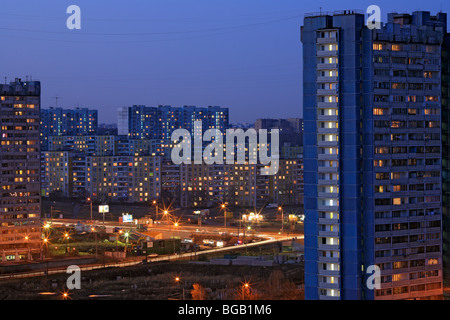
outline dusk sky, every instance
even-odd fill
[[[433,15],[440,11],[450,13],[450,0],[347,1],[261,0],[77,0],[21,0],[17,1],[3,1],[0,13],[0,81],[11,81],[17,77],[25,80],[28,75],[42,83],[42,108],[54,107],[58,95],[58,106],[66,108],[85,107],[99,110],[99,121],[109,123],[116,122],[118,107],[139,104],[154,106],[161,104],[176,106],[191,105],[202,106],[215,105],[230,108],[230,122],[253,122],[257,118],[302,117],[302,62],[300,32],[304,14],[312,12],[357,9],[365,12],[368,6],[374,4],[381,8],[383,22],[387,19],[387,12],[411,12],[419,10],[430,11]],[[81,7],[81,30],[67,30],[67,7],[73,4]]]

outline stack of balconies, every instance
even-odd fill
[[[339,299],[340,293],[340,273],[339,234],[339,138],[338,85],[338,47],[337,30],[321,30],[317,39],[317,99],[317,122],[318,174],[318,194],[319,228],[318,235],[319,241],[318,245],[319,253],[318,257],[319,281],[319,295],[322,300]]]

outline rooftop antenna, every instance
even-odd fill
[[[58,104],[58,99],[59,99],[61,98],[57,95],[53,98],[55,98],[55,105],[57,108]]]

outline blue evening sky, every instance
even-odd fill
[[[161,104],[174,106],[193,105],[201,106],[216,105],[230,108],[230,122],[251,122],[260,117],[302,117],[302,79],[300,29],[304,13],[350,9],[366,10],[369,5],[375,4],[381,7],[384,22],[388,12],[412,12],[418,10],[430,11],[433,15],[440,11],[450,13],[450,0],[346,1],[260,0],[38,0],[3,1],[0,13],[0,81],[31,77],[42,82],[42,107],[54,106],[58,95],[58,105],[67,108],[86,107],[99,109],[100,122],[116,122],[117,107],[137,104],[155,106]],[[81,8],[81,30],[67,30],[67,7],[74,4]]]

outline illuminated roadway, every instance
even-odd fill
[[[295,239],[304,239],[304,234],[297,234],[283,235],[276,232],[271,232],[257,233],[252,232],[252,236],[261,238],[265,240],[237,245],[210,249],[193,252],[177,254],[163,255],[149,259],[149,263],[185,259],[190,259],[197,256],[207,254],[212,254],[271,244],[281,241],[285,241]],[[237,228],[210,226],[180,226],[176,228],[165,225],[160,225],[149,230],[154,230],[172,232],[196,232],[198,228],[202,234],[220,234],[231,231],[230,229],[237,229]],[[79,265],[81,271],[86,271],[114,267],[127,267],[142,264],[144,256],[126,258],[126,261],[121,262],[98,264]],[[62,267],[30,272],[4,275],[0,275],[0,280],[23,278],[42,276],[67,272],[67,267]],[[60,219],[52,219],[51,223],[55,225],[61,225],[63,226],[76,225],[80,220]],[[127,226],[122,224],[111,222],[105,222],[104,225],[109,227],[128,228],[132,229],[131,224]],[[103,222],[94,221],[93,226],[103,226]],[[236,233],[231,232],[230,235],[236,235]],[[239,233],[243,236],[243,231]]]

